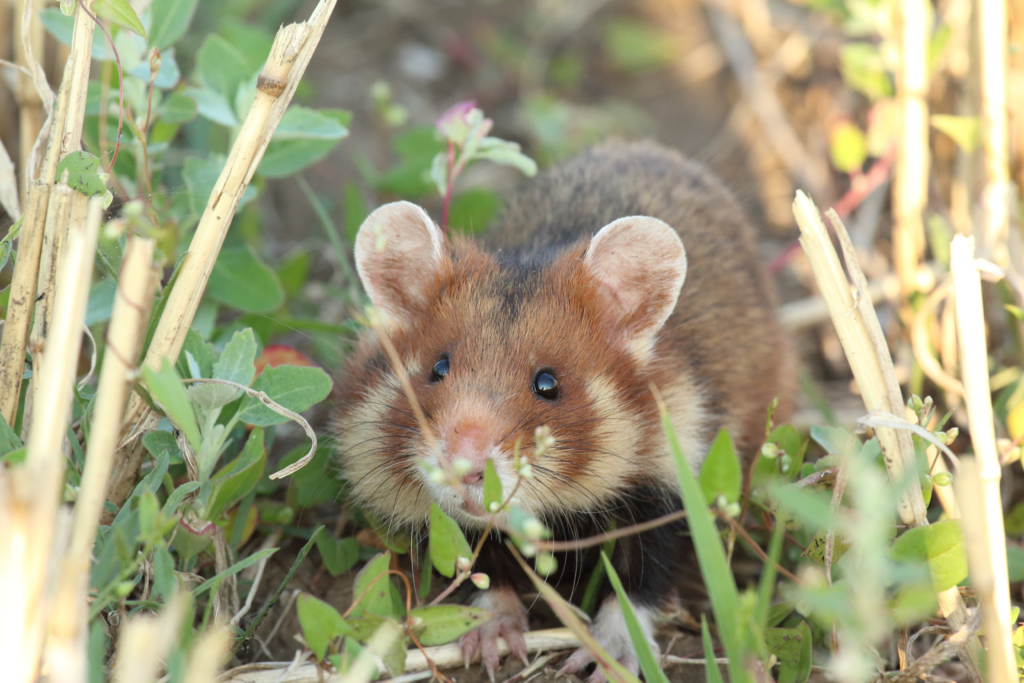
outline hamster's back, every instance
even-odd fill
[[[601,227],[621,217],[643,215],[659,219],[676,229],[687,252],[687,277],[673,313],[663,329],[657,348],[702,388],[708,423],[703,429],[709,441],[720,428],[728,428],[739,447],[748,455],[762,440],[766,407],[775,395],[780,397],[779,418],[784,418],[793,405],[794,374],[790,349],[776,320],[774,289],[762,266],[753,230],[731,194],[707,169],[677,153],[649,142],[632,143],[614,142],[594,147],[542,176],[511,199],[498,224],[489,231],[483,240],[500,258],[541,265],[566,248],[596,233]]]

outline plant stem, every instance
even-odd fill
[[[454,187],[455,177],[452,176],[455,172],[455,145],[450,139],[447,143],[447,162],[446,189],[443,204],[443,209],[441,227],[442,234],[447,235],[451,201]]]

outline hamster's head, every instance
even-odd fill
[[[485,522],[465,500],[481,505],[485,462],[492,460],[506,496],[515,489],[515,503],[537,516],[604,511],[616,492],[644,476],[644,451],[664,442],[649,383],[659,381],[659,334],[674,308],[686,274],[686,255],[677,233],[658,219],[643,217],[621,218],[545,260],[525,262],[507,254],[486,252],[467,239],[448,242],[424,210],[405,201],[377,208],[360,227],[355,249],[357,270],[379,320],[363,333],[341,379],[336,420],[339,464],[357,502],[390,525],[421,525],[434,501],[464,526],[482,526]],[[534,460],[537,427],[549,426],[555,444]],[[532,463],[532,477],[520,480],[512,460],[517,446],[521,457]],[[458,486],[438,475],[438,470],[458,473]],[[432,437],[424,433],[410,390]],[[402,366],[393,363],[390,345]]]

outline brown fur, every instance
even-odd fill
[[[762,441],[766,407],[775,395],[781,397],[779,416],[784,418],[792,403],[792,371],[788,349],[774,315],[772,288],[762,269],[751,228],[726,190],[703,168],[653,144],[612,143],[596,147],[551,172],[513,199],[499,224],[479,243],[455,238],[437,268],[417,280],[418,297],[403,297],[404,314],[388,329],[435,434],[444,436],[460,419],[490,423],[505,455],[518,440],[524,453],[531,453],[536,426],[551,426],[556,448],[535,463],[535,479],[524,481],[516,500],[529,511],[549,518],[563,514],[604,512],[629,488],[654,482],[670,486],[674,478],[650,385],[657,385],[665,398],[688,459],[697,468],[718,428],[729,428],[742,453],[750,454]],[[432,496],[421,463],[427,451],[406,396],[374,332],[366,332],[339,383],[337,424],[342,468],[358,503],[394,524],[418,526],[425,522]],[[609,303],[583,260],[590,238],[606,224],[625,216],[652,216],[672,226],[683,240],[688,262],[686,280],[674,311],[651,345],[641,349],[619,342]],[[559,378],[561,397],[554,403],[541,400],[530,390],[534,374],[551,367]],[[441,382],[428,382],[432,367],[444,353],[451,358],[450,375]],[[451,515],[459,512],[456,498],[437,500]],[[390,259],[388,268],[403,268],[401,260]]]

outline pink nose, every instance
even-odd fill
[[[464,420],[454,427],[448,440],[449,452],[452,461],[460,459],[467,460],[471,465],[470,471],[462,477],[462,482],[468,485],[482,482],[485,462],[493,445],[491,431],[480,420]]]

